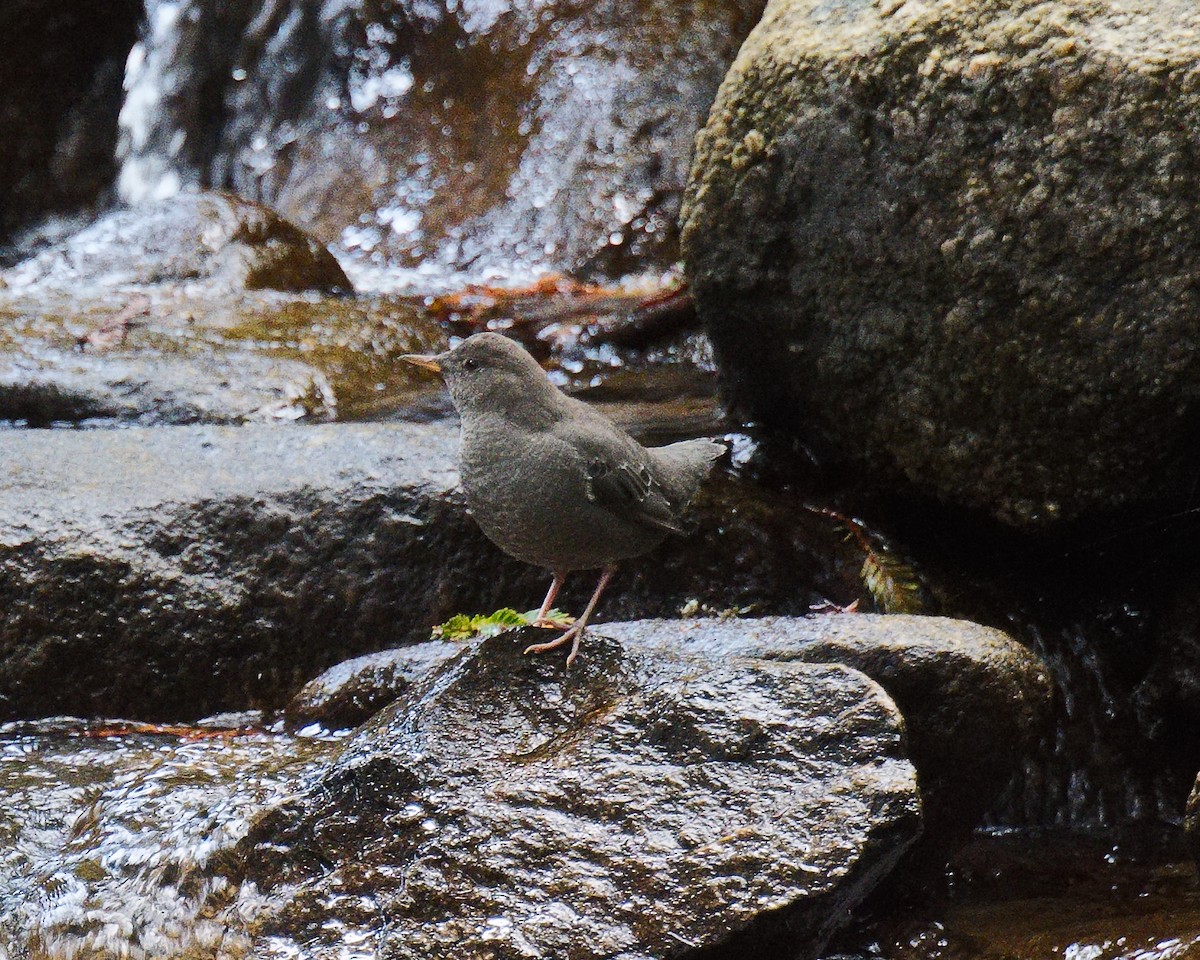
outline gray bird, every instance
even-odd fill
[[[529,646],[524,653],[538,653],[572,643],[567,665],[574,663],[587,623],[619,562],[649,552],[671,533],[684,533],[679,518],[726,447],[709,439],[688,440],[649,450],[591,407],[562,393],[522,346],[496,333],[482,333],[467,338],[452,349],[436,355],[406,355],[401,359],[442,374],[462,423],[461,474],[468,505],[484,533],[505,552],[525,562],[549,568],[554,578],[533,625],[560,628],[565,625],[547,616],[569,572],[601,568],[601,578],[582,615],[557,639]]]

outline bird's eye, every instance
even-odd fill
[[[472,358],[468,358],[463,361],[463,368],[467,371],[474,370],[478,367],[478,361]]]

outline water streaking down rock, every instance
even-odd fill
[[[184,185],[217,184],[266,200],[291,220],[377,266],[392,261],[424,269],[451,266],[510,275],[537,268],[598,269],[617,276],[677,258],[675,223],[693,136],[739,43],[760,14],[763,0],[597,2],[578,6],[556,0],[474,5],[415,2],[281,6],[260,0],[214,5],[205,0],[157,4],[128,71],[119,190],[129,201],[164,195]]]
[[[228,709],[282,705],[306,680],[347,657],[428,638],[430,627],[458,612],[488,612],[505,605],[533,608],[544,594],[543,572],[500,555],[467,515],[457,488],[457,428],[447,423],[286,427],[186,427],[93,431],[10,431],[0,434],[0,482],[7,491],[0,514],[0,718],[71,714],[182,720]],[[858,558],[833,526],[792,504],[795,517],[749,498],[723,499],[719,483],[713,496],[697,505],[698,531],[688,539],[675,539],[619,576],[601,612],[606,616],[673,614],[691,597],[713,604],[761,603],[768,612],[799,612],[823,596],[854,596]],[[763,572],[768,557],[789,560],[771,576]],[[578,603],[578,595],[564,591],[563,604]]]
[[[337,957],[348,938],[395,960],[480,960],[492,957],[570,957],[574,960],[674,958],[810,958],[913,841],[920,825],[914,770],[904,758],[899,715],[879,686],[848,667],[730,659],[723,663],[666,650],[632,651],[599,636],[569,674],[549,658],[525,658],[509,636],[479,643],[439,668],[351,740],[339,762],[302,797],[267,814],[242,843],[247,875],[271,900],[287,904],[258,926],[259,956],[274,956],[292,942],[312,958]]]
[[[227,193],[206,192],[180,195],[140,207],[113,212],[59,244],[3,274],[4,283],[13,287],[81,288],[171,282],[205,282],[223,289],[349,291],[353,288],[334,256],[319,242],[266,206]]]
[[[1192,133],[1200,119],[1194,67],[1200,54],[1200,12],[1191,0],[1052,0],[1038,3],[773,0],[728,73],[698,145],[683,217],[683,248],[697,304],[736,396],[759,417],[793,429],[827,454],[857,462],[867,475],[990,514],[1016,526],[1036,527],[1161,495],[1187,497],[1193,486],[1200,349],[1195,323],[1200,297],[1194,278],[1200,239],[1193,225],[1200,182]]]

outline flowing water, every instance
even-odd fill
[[[335,747],[331,741],[256,730],[217,730],[200,726],[165,735],[124,725],[62,719],[0,726],[0,957],[91,958],[240,957],[249,949],[249,925],[270,904],[251,887],[233,885],[223,874],[224,859],[247,829],[250,817],[292,793],[307,774],[327,763]],[[257,722],[257,717],[238,718],[239,724]]]

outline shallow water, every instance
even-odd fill
[[[114,723],[55,720],[0,726],[0,958],[29,956],[41,958],[204,956],[222,958],[243,956],[250,945],[248,927],[270,904],[250,886],[237,887],[224,876],[228,856],[255,812],[288,796],[304,776],[326,762],[335,748],[333,741],[289,736],[254,728],[213,733],[212,728],[191,728],[182,735],[160,735]],[[258,718],[237,718],[239,727]]]
[[[957,858],[946,879],[946,894],[939,903],[914,910],[900,909],[874,926],[844,939],[838,958],[905,960],[1178,960],[1200,957],[1200,882],[1178,836],[1143,838],[1116,844],[1102,837],[1068,833],[1054,834],[1004,832],[981,836]]]

